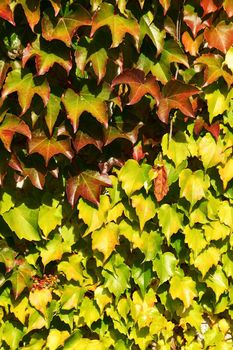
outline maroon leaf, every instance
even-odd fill
[[[17,171],[22,172],[23,170],[21,163],[14,153],[12,153],[11,156],[10,161],[9,159],[8,165],[13,169]]]
[[[31,137],[31,133],[29,128],[25,122],[19,118],[15,116],[11,115],[7,115],[4,120],[0,126],[0,138],[4,145],[6,149],[10,152],[11,150],[10,148],[13,137],[15,133],[19,133],[24,135],[28,138],[30,139]]]
[[[169,113],[171,109],[178,109],[185,115],[189,117],[194,117],[194,113],[191,102],[190,103],[189,97],[200,92],[197,88],[191,85],[186,84],[177,80],[170,80],[164,87],[162,92],[163,96],[160,101],[158,111],[157,113],[160,120],[165,123],[168,123],[169,117]]]
[[[215,27],[213,26],[205,30],[204,34],[206,41],[207,41],[210,48],[215,48],[225,53],[227,52],[229,48],[233,45],[233,23],[226,24],[226,22],[224,21],[220,21]]]
[[[194,128],[194,134],[198,136],[202,130],[204,126],[205,122],[204,122],[203,118],[198,117],[195,121]]]
[[[126,70],[118,76],[112,81],[112,87],[119,84],[127,84],[129,85],[131,90],[129,96],[129,100],[128,105],[131,105],[136,103],[140,101],[143,96],[148,93],[154,97],[157,103],[157,105],[160,99],[160,91],[159,86],[154,76],[150,75],[146,77],[145,76],[144,72],[138,69],[132,69],[130,70]]]
[[[101,190],[102,186],[111,186],[111,182],[109,178],[106,174],[101,174],[95,171],[87,170],[76,176],[69,179],[68,178],[66,190],[68,200],[72,207],[75,205],[80,196],[89,201],[95,204],[98,204]]]
[[[48,166],[49,160],[55,155],[60,154],[60,153],[65,155],[68,159],[72,159],[73,155],[72,148],[71,150],[70,140],[66,139],[67,140],[61,140],[59,141],[54,138],[47,139],[46,135],[37,135],[32,137],[32,138],[29,142],[29,152],[30,154],[34,153],[38,153],[43,156],[43,157],[45,161],[47,167]]]
[[[217,122],[213,124],[209,126],[209,125],[205,123],[204,128],[211,133],[216,140],[217,141],[219,136],[220,130],[220,126],[218,122]]]
[[[154,193],[156,198],[158,202],[162,200],[166,195],[167,194],[169,189],[168,185],[168,181],[166,169],[163,165],[161,166],[158,165],[154,167],[154,170],[156,174],[156,176],[154,180]]]

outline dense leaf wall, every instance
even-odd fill
[[[233,269],[232,238],[233,216],[233,160],[232,155],[233,131],[233,6],[231,0],[176,0],[61,1],[57,0],[2,0],[0,4],[0,140],[0,181],[1,185],[0,212],[0,333],[1,349],[53,350],[57,349],[102,350],[173,349],[194,350],[205,349],[232,350],[233,291],[232,284]]]

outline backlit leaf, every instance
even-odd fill
[[[108,259],[108,258],[111,254],[115,248],[115,246],[119,244],[119,240],[118,238],[119,234],[119,230],[118,225],[117,225],[113,223],[109,223],[104,227],[92,233],[92,249],[94,250],[96,249],[101,252],[104,256],[104,260]]]
[[[45,39],[49,41],[55,40],[55,39],[63,41],[67,46],[71,46],[73,36],[79,27],[86,25],[91,25],[91,19],[90,15],[87,10],[82,7],[81,5],[77,5],[76,10],[72,13],[63,17],[59,17],[53,18],[45,13],[43,14],[42,25],[42,34]]]
[[[82,283],[84,278],[83,275],[83,269],[81,264],[82,258],[81,254],[72,254],[68,259],[68,261],[61,261],[58,266],[58,271],[64,273],[68,281],[75,280],[73,281],[78,281],[81,283]]]
[[[63,253],[65,253],[67,250],[64,243],[62,241],[61,235],[57,233],[55,234],[54,234],[53,238],[49,240],[45,247],[40,248],[41,254],[41,259],[44,266],[45,267],[49,262],[57,260],[61,260]]]
[[[217,265],[220,257],[220,253],[218,249],[214,247],[211,247],[203,251],[203,253],[199,254],[196,258],[194,262],[194,264],[202,274],[203,278],[204,277],[211,267]]]
[[[84,292],[85,290],[82,288],[76,285],[68,284],[64,286],[64,288],[63,293],[61,299],[61,305],[62,309],[66,310],[70,310],[74,308],[76,309],[78,305],[79,304],[80,304],[83,298]]]
[[[149,179],[149,172],[152,168],[150,166],[145,164],[145,165],[140,166],[137,161],[133,160],[128,160],[125,164],[121,169],[118,175],[119,180],[122,182],[122,187],[126,193],[129,198],[136,190],[137,190],[141,189]]]
[[[182,214],[178,212],[174,204],[171,206],[167,204],[163,204],[158,210],[159,225],[162,227],[162,231],[165,236],[166,237],[168,242],[170,242],[170,239],[173,234],[178,232],[178,231],[182,226]]]
[[[209,115],[209,119],[210,123],[212,122],[213,118],[219,115],[219,114],[223,114],[226,109],[227,109],[228,105],[227,101],[225,97],[221,92],[219,89],[218,89],[213,92],[209,93],[206,94],[205,97],[207,101]]]
[[[46,348],[47,346],[49,350],[55,350],[60,347],[58,346],[63,346],[65,341],[69,336],[69,332],[67,331],[63,331],[56,329],[50,329],[49,334],[47,339]]]
[[[39,211],[38,222],[39,227],[41,228],[45,237],[47,237],[49,233],[57,227],[57,225],[60,225],[62,220],[62,208],[60,205],[56,206],[55,205],[49,206],[43,203],[40,207]]]
[[[82,303],[80,307],[80,317],[83,318],[85,325],[86,323],[88,327],[91,327],[92,323],[98,320],[100,316],[99,311],[94,301],[93,300],[88,298],[89,297],[84,297]]]
[[[6,342],[6,344],[11,348],[9,349],[15,350],[19,348],[19,344],[23,336],[23,332],[19,327],[15,327],[10,321],[6,321],[1,331],[2,331],[2,335],[1,336],[2,340]]]
[[[112,35],[112,47],[117,47],[123,40],[126,33],[131,34],[135,38],[136,44],[139,39],[139,26],[137,22],[133,17],[125,18],[124,16],[114,13],[114,8],[112,4],[106,3],[104,2],[100,7],[100,8],[95,14],[92,23],[91,38],[94,34],[100,27],[107,26],[109,27]]]
[[[62,154],[66,156],[68,159],[72,159],[73,155],[73,153],[71,147],[70,142],[68,139],[62,140],[57,140],[53,137],[49,139],[45,135],[41,134],[43,135],[34,135],[30,141],[29,142],[29,154],[38,153],[44,158],[46,166],[48,166],[49,160],[54,156],[58,154]]]
[[[107,175],[98,173],[98,172],[90,170],[85,170],[87,171],[82,172],[77,176],[69,178],[67,182],[66,192],[69,202],[73,207],[78,200],[80,196],[81,197],[95,204],[99,204],[99,199],[102,187],[105,186],[111,186],[111,180]]]
[[[3,87],[2,94],[2,98],[4,99],[10,94],[17,91],[19,103],[22,109],[22,115],[26,112],[30,106],[32,99],[35,94],[39,95],[42,99],[45,105],[48,103],[50,90],[48,83],[43,78],[37,77],[34,78],[32,74],[26,70],[14,69],[8,74]]]
[[[173,276],[170,282],[170,287],[169,291],[173,299],[177,298],[181,300],[183,303],[186,310],[191,304],[192,304],[193,300],[197,295],[196,286],[196,284],[191,277],[186,276],[184,277],[178,275],[178,274]]]
[[[223,167],[219,167],[218,172],[219,170],[220,177],[223,183],[223,186],[225,190],[227,186],[229,181],[233,178],[233,160],[231,157]]]
[[[157,103],[159,102],[160,96],[160,91],[159,86],[154,76],[149,76],[145,77],[144,72],[138,69],[130,69],[132,70],[127,70],[122,73],[118,76],[112,81],[112,86],[114,87],[115,85],[122,84],[127,84],[129,85],[131,90],[130,91],[129,100],[128,105],[134,104],[140,101],[143,96],[148,93],[152,96],[153,96]]]
[[[178,131],[169,141],[169,135],[167,134],[164,135],[162,141],[162,146],[163,154],[173,161],[176,167],[180,166],[184,160],[188,159],[187,158],[190,154],[188,147],[188,140],[185,133]]]
[[[212,136],[208,133],[203,137],[201,138],[199,143],[198,144],[198,150],[205,168],[206,169],[213,167],[222,162],[224,162],[224,158],[222,145],[218,142],[216,142]]]
[[[189,169],[184,169],[180,174],[179,178],[180,194],[181,197],[185,197],[190,203],[192,207],[196,202],[202,198],[205,198],[209,187],[209,179],[208,175],[204,175],[203,171],[199,170],[193,172]]]
[[[171,80],[163,87],[162,94],[163,95],[159,103],[159,107],[157,112],[159,119],[165,123],[168,123],[169,118],[169,114],[172,109],[178,109],[185,115],[194,118],[195,115],[189,98],[195,94],[199,94],[199,90],[196,87],[189,85],[183,83],[183,82],[176,80]]]
[[[155,202],[151,196],[145,196],[141,193],[142,194],[134,195],[131,197],[132,203],[132,205],[136,210],[140,225],[140,229],[143,230],[145,223],[154,217],[156,213],[156,207]]]
[[[172,277],[174,273],[176,268],[177,260],[175,256],[170,252],[166,252],[166,253],[159,254],[159,256],[155,258],[155,259],[153,262],[153,269],[157,274],[159,278],[160,282],[160,284],[162,284],[167,281]]]

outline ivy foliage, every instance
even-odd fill
[[[230,0],[171,1],[167,0],[70,1],[50,0],[5,0],[0,2],[0,151],[0,185],[0,335],[1,349],[38,350],[42,349],[119,350],[180,349],[184,350],[215,349],[232,350],[233,287],[232,283],[233,269],[232,240],[233,217],[233,92],[233,6]]]

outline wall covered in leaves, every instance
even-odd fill
[[[232,284],[233,268],[233,179],[233,4],[231,0],[105,0],[2,0],[0,4],[0,184],[0,349],[25,350],[55,349],[76,350],[167,350],[232,349],[233,288]]]

